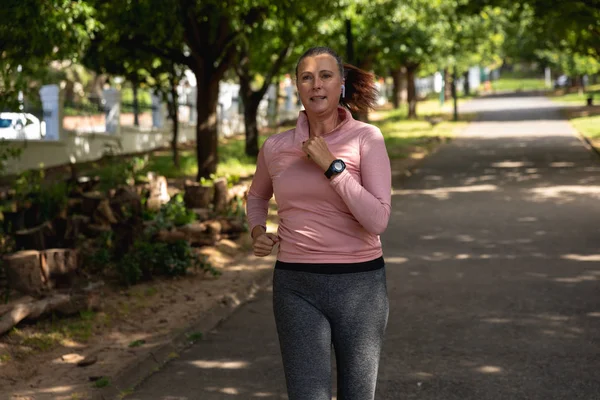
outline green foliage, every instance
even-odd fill
[[[147,163],[148,157],[144,156],[145,157],[133,157],[124,161],[118,160],[115,162],[111,162],[97,173],[100,179],[99,189],[105,191],[123,185],[133,185],[143,169],[144,169]]]
[[[83,265],[91,272],[97,272],[102,270],[113,261],[113,245],[114,235],[113,231],[108,231],[95,238],[92,251],[83,252],[83,256],[84,260]]]
[[[22,152],[22,148],[15,147],[9,143],[6,139],[2,138],[0,141],[0,177],[5,173],[7,164],[12,160],[18,159]]]
[[[139,347],[146,343],[146,341],[144,340],[136,340],[129,343],[128,347],[132,348]]]
[[[41,2],[37,0],[4,0],[2,4],[3,22],[0,26],[0,41],[2,48],[0,55],[0,109],[8,108],[17,109],[19,91],[24,91],[27,98],[31,79],[52,60],[76,60],[89,41],[90,36],[100,28],[94,18],[95,10],[88,1],[49,0]]]
[[[170,229],[174,227],[186,225],[196,220],[197,218],[196,214],[192,211],[186,208],[182,195],[179,193],[171,198],[169,202],[161,206],[160,210],[156,214],[148,213],[144,214],[147,220],[154,220],[154,224],[145,232],[151,235],[161,230]]]
[[[108,378],[106,377],[102,377],[100,378],[94,382],[93,386],[96,388],[102,388],[106,387],[110,385],[110,382]]]
[[[45,173],[43,169],[38,169],[36,170],[29,170],[22,172],[14,182],[12,188],[15,193],[15,198],[20,201],[24,201],[38,196],[42,189],[42,183],[45,177]]]
[[[155,275],[161,275],[172,276],[185,275],[190,268],[198,268],[216,275],[219,273],[206,262],[206,259],[201,257],[194,253],[193,249],[188,242],[183,240],[172,243],[156,243],[143,240],[138,240],[124,257],[116,263],[115,267],[124,283],[128,285],[132,285],[141,281],[150,279]]]
[[[201,332],[192,332],[194,333],[190,333],[187,335],[187,339],[192,343],[202,340],[203,336],[203,333]]]
[[[33,205],[38,206],[39,216],[39,222],[50,220],[57,216],[67,205],[69,188],[66,182],[45,182],[45,171],[41,168],[34,170],[29,170],[22,172],[12,184],[12,188],[14,192],[14,198],[17,202],[19,207],[27,207]]]

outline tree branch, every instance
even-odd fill
[[[148,44],[144,38],[139,36],[126,39],[121,38],[119,41],[119,45],[127,49],[135,50],[140,49],[147,52],[172,61],[179,64],[189,65],[190,57],[186,56],[179,50],[172,48],[160,48],[150,44]]]
[[[275,61],[265,77],[262,87],[258,91],[254,92],[253,96],[257,96],[258,100],[262,99],[267,90],[270,85],[273,78],[280,70],[287,57],[288,57],[294,45],[291,40],[278,54],[276,61]]]

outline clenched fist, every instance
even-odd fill
[[[303,141],[302,149],[309,157],[312,160],[325,172],[336,158],[330,151],[323,137],[319,136],[315,136],[304,142]]]
[[[260,257],[264,257],[270,255],[274,246],[279,242],[279,238],[275,235],[271,233],[266,233],[263,227],[255,227],[252,233],[253,241],[253,249],[254,255]]]

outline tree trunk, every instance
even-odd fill
[[[448,83],[451,81],[451,76],[450,72],[448,68],[444,68],[444,83],[445,81],[444,90],[444,98],[445,100],[449,100],[452,96],[452,85]]]
[[[457,77],[456,66],[453,67],[452,80],[451,91],[453,100],[454,112],[454,121],[458,121],[458,111],[457,90]]]
[[[418,68],[418,65],[413,64],[406,66],[407,84],[407,92],[409,112],[408,113],[408,118],[411,119],[417,118],[417,111],[416,113],[417,103],[416,93],[415,78],[416,72]]]
[[[219,89],[219,83],[222,76],[217,76],[212,68],[212,61],[207,60],[196,67],[195,73],[197,80],[197,94],[196,107],[197,113],[196,136],[197,165],[198,167],[197,178],[198,182],[202,178],[208,178],[216,172],[218,161],[218,155],[217,108]]]
[[[250,86],[250,78],[249,73],[247,70],[247,64],[243,64],[239,70],[238,74],[240,81],[240,95],[242,99],[244,116],[245,134],[245,153],[249,156],[256,158],[259,152],[258,139],[259,133],[257,123],[257,114],[260,101],[258,97],[257,93],[253,92]]]
[[[406,100],[407,96],[406,79],[406,68],[399,68],[393,71],[392,70],[393,86],[393,94],[392,98],[393,104],[395,109],[399,109],[401,105],[403,100]]]
[[[178,115],[177,111],[178,101],[177,86],[175,76],[175,71],[171,71],[169,79],[170,91],[171,97],[170,95],[171,101],[167,103],[169,117],[172,121],[173,125],[173,132],[171,144],[172,154],[173,158],[173,162],[176,168],[180,170],[180,157],[178,149],[179,131],[179,126]]]
[[[354,51],[354,45],[351,20],[347,19],[345,20],[346,36],[346,59],[349,64],[354,64],[355,62]]]
[[[257,115],[259,103],[252,98],[249,101],[244,103],[245,104],[244,111],[244,119],[246,134],[245,153],[253,158],[257,158],[259,150],[258,140],[259,134],[257,123]]]
[[[252,77],[249,68],[249,56],[247,48],[241,49],[239,55],[239,63],[236,69],[240,82],[240,95],[242,100],[244,116],[246,144],[245,142],[245,150],[246,154],[254,158],[258,157],[259,149],[258,141],[259,133],[257,123],[257,114],[260,103],[272,82],[274,76],[276,76],[281,68],[283,63],[290,53],[294,43],[290,42],[279,51],[277,60],[272,65],[269,72],[264,75],[264,81],[261,87],[257,91],[253,91],[251,87]],[[276,97],[278,96],[278,91]]]
[[[463,74],[464,81],[464,94],[465,96],[469,96],[470,94],[470,88],[469,75],[469,71],[468,71]]]
[[[275,99],[271,100],[271,101],[275,102],[273,106],[270,105],[270,109],[272,108],[273,113],[271,114],[270,119],[270,126],[272,127],[276,127],[278,122],[279,104],[279,100],[280,92],[279,94],[280,85],[280,81],[279,77],[275,77],[273,81],[273,84],[275,88]]]
[[[138,90],[138,84],[137,79],[133,79],[132,81],[133,99],[133,106],[134,122],[134,126],[139,127],[139,111]]]

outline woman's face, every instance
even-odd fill
[[[298,66],[297,85],[298,92],[302,103],[307,112],[315,114],[326,114],[337,109],[341,93],[341,87],[343,81],[335,58],[328,54],[320,54],[320,55],[304,58]]]

